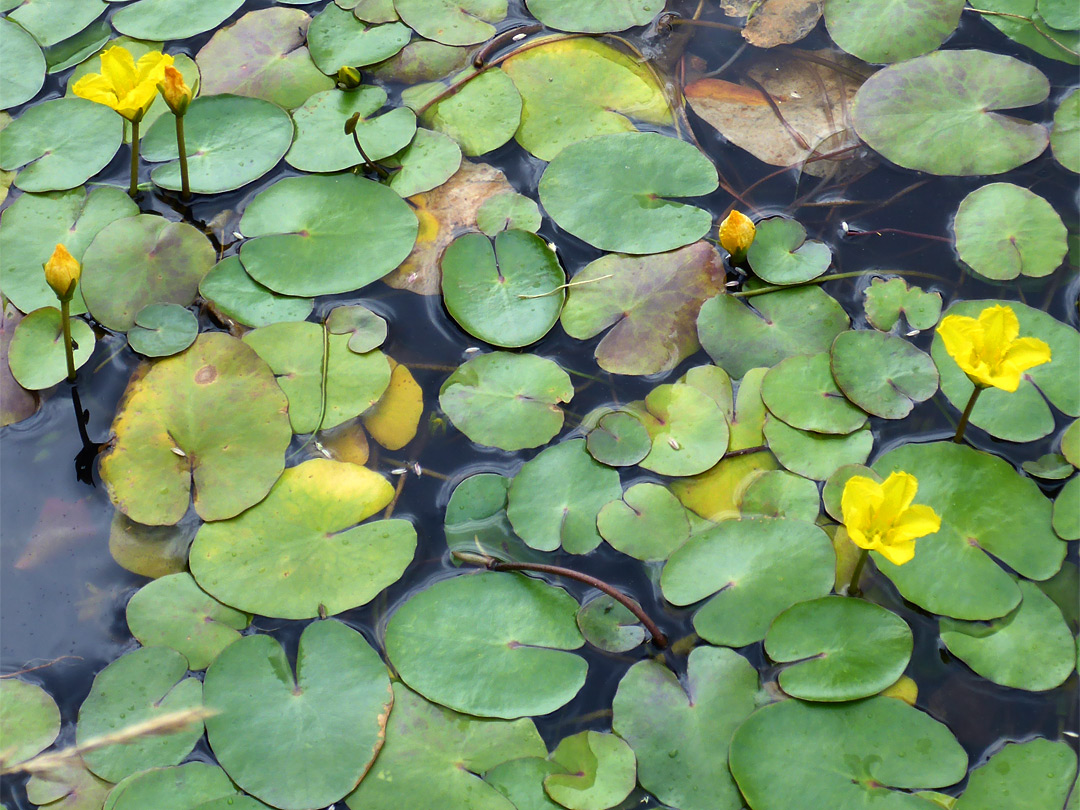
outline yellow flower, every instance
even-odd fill
[[[903,565],[914,557],[916,539],[940,530],[941,519],[930,506],[912,505],[919,484],[913,475],[903,472],[893,472],[881,485],[868,477],[854,476],[846,483],[841,499],[842,515],[847,533],[857,547],[877,551],[894,564]]]
[[[63,244],[57,244],[49,260],[43,264],[46,281],[60,300],[70,299],[75,287],[81,276],[81,265],[69,252]]]
[[[1023,371],[1048,362],[1052,359],[1050,348],[1043,340],[1031,337],[1019,338],[1019,322],[1013,310],[1009,306],[997,305],[984,309],[977,318],[955,315],[946,316],[935,330],[941,337],[947,352],[978,388],[993,386],[1009,392],[1017,391]]]
[[[721,246],[731,254],[733,261],[737,262],[741,261],[756,235],[756,228],[752,220],[737,210],[733,210],[719,226],[719,239]]]
[[[127,120],[134,122],[140,121],[152,103],[158,91],[157,85],[164,79],[165,68],[173,65],[173,57],[154,50],[145,54],[136,63],[131,53],[122,46],[112,46],[101,55],[102,74],[90,73],[79,79],[73,87],[74,95],[111,107]]]
[[[177,116],[184,116],[193,96],[191,89],[186,83],[180,71],[170,65],[164,68],[164,78],[157,86],[170,110]]]

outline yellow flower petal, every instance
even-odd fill
[[[1005,354],[1004,363],[1011,365],[1022,372],[1028,369],[1052,361],[1050,346],[1038,338],[1026,337],[1014,341]]]
[[[848,527],[849,533],[854,532],[861,534],[870,527],[873,514],[881,503],[883,496],[880,484],[865,476],[853,476],[846,482],[841,499],[841,506],[844,525]],[[867,547],[857,542],[860,547]]]
[[[917,479],[908,473],[896,471],[890,474],[882,484],[882,502],[875,514],[875,524],[887,526],[894,524],[904,511],[910,506],[917,492]]]
[[[173,65],[175,59],[170,55],[164,54],[159,51],[152,51],[143,55],[135,66],[136,80],[138,84],[149,82],[155,85],[163,80],[165,75],[165,68]]]
[[[101,57],[102,76],[110,83],[117,98],[121,98],[129,92],[137,84],[136,67],[132,54],[125,48],[121,46],[113,46],[106,50]]]
[[[737,210],[732,210],[721,224],[718,233],[721,246],[731,254],[733,258],[738,259],[742,257],[754,240],[756,233],[756,228],[752,220]]]
[[[99,74],[90,73],[80,78],[75,84],[72,89],[73,94],[79,97],[105,105],[115,109],[116,103],[116,96],[109,81]]]
[[[1018,388],[1022,373],[1030,368],[1050,361],[1050,349],[1043,341],[1033,338],[1019,338],[1019,322],[1014,311],[1009,306],[995,305],[983,310],[977,319],[954,315],[946,316],[937,328],[946,350],[960,368],[976,385],[996,387],[1012,393]]]
[[[1019,334],[1019,322],[1014,312],[1010,307],[1002,305],[996,305],[984,309],[978,317],[978,322],[985,335],[984,340],[987,348],[991,350],[1005,346],[1017,338]]]
[[[882,545],[875,549],[879,553],[890,562],[899,566],[911,561],[915,554],[915,541],[912,540],[896,544],[886,545]]]
[[[888,536],[889,544],[903,543],[917,539],[940,531],[941,519],[931,507],[923,505],[913,505],[904,511],[893,525]]]

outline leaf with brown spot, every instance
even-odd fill
[[[767,48],[799,41],[812,31],[822,14],[823,0],[725,0],[720,4],[727,15],[735,17],[749,17],[742,33],[743,38],[756,47]]]

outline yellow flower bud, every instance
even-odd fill
[[[57,244],[49,260],[43,264],[46,281],[60,301],[70,300],[81,274],[81,265],[69,252],[63,244]]]
[[[175,115],[180,116],[184,115],[192,99],[192,92],[178,69],[168,65],[164,70],[164,79],[157,86],[170,109]]]
[[[719,239],[721,246],[731,254],[732,262],[737,264],[745,258],[746,252],[754,240],[756,232],[756,228],[752,220],[737,210],[733,210],[719,226]]]
[[[362,78],[360,73],[356,68],[349,66],[342,66],[337,73],[336,77],[338,84],[347,89],[352,89],[357,87],[361,84]]]

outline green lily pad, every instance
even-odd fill
[[[812,280],[826,272],[832,263],[832,254],[828,245],[816,240],[806,240],[806,229],[797,221],[781,217],[773,217],[758,222],[756,235],[747,252],[747,258],[754,273],[761,279],[771,284],[796,284]]]
[[[120,146],[123,134],[123,119],[108,107],[80,98],[59,98],[31,106],[0,132],[0,170],[20,170],[12,184],[27,193],[69,189],[80,185],[103,169],[113,158]]]
[[[938,51],[881,70],[868,79],[859,90],[852,115],[856,132],[869,146],[902,167],[943,175],[1000,174],[1036,158],[1048,144],[1048,133],[1042,125],[1007,116],[993,111],[1035,105],[1047,97],[1050,83],[1040,70],[1011,57],[977,50]],[[977,142],[979,149],[969,148]]]
[[[29,32],[42,47],[52,46],[80,32],[105,12],[107,8],[101,0],[22,0],[8,16]]]
[[[964,5],[963,0],[930,0],[926,2],[916,2],[868,0],[825,0],[824,17],[830,35],[839,47],[864,61],[872,63],[890,63],[899,62],[934,51],[957,28]]]
[[[390,187],[404,198],[433,189],[441,185],[457,172],[461,164],[462,153],[456,142],[448,136],[428,129],[418,128],[412,142],[394,157],[401,169],[394,173],[389,182]]]
[[[367,603],[387,587],[397,581],[412,560],[416,546],[416,533],[409,521],[394,519],[358,525],[392,501],[394,488],[381,475],[358,465],[316,458],[287,469],[265,499],[254,508],[228,521],[204,524],[196,536],[190,555],[191,572],[201,587],[217,599],[245,612],[290,619],[314,618],[323,611],[330,616]]]
[[[933,327],[939,321],[942,304],[941,293],[928,293],[916,286],[909,286],[903,279],[895,278],[886,280],[875,278],[864,292],[864,304],[867,320],[876,329],[887,332],[893,329],[902,313],[912,329],[923,330]]]
[[[872,469],[861,464],[848,464],[838,468],[826,479],[822,492],[822,499],[825,511],[839,523],[843,523],[842,508],[842,496],[843,490],[848,480],[855,475],[870,478],[880,484],[884,479]]]
[[[485,199],[476,212],[477,225],[483,233],[492,238],[502,231],[521,230],[536,233],[542,224],[542,217],[535,201],[515,192],[504,192]]]
[[[108,17],[102,17],[75,35],[43,50],[48,73],[51,75],[75,66],[99,51],[109,40],[113,31]]]
[[[1031,441],[1050,434],[1054,430],[1055,420],[1047,401],[1069,416],[1080,416],[1080,336],[1074,328],[1055,319],[1044,311],[1016,302],[1008,302],[1020,323],[1020,335],[1037,337],[1050,345],[1052,356],[1051,362],[1025,371],[1015,393],[992,388],[981,393],[971,414],[970,423],[1001,439],[1017,442]],[[973,384],[946,351],[941,337],[936,334],[930,352],[941,374],[941,391],[957,410],[962,412],[973,390]],[[1002,302],[995,300],[958,301],[945,313],[976,317],[985,308]]]
[[[224,797],[239,797],[239,792],[222,769],[204,762],[193,761],[177,766],[150,769],[128,776],[111,791],[102,810],[142,810],[152,807],[156,810],[203,810],[205,803]]]
[[[355,114],[359,114],[355,129],[365,153],[371,161],[378,161],[398,152],[408,145],[416,131],[415,117],[409,109],[397,108],[377,117],[373,114],[385,105],[387,94],[382,88],[371,86],[345,91],[333,89],[316,93],[292,113],[297,132],[296,138],[285,157],[288,164],[305,172],[333,172],[350,168],[364,162],[350,134],[344,131],[343,124]]]
[[[508,494],[507,516],[517,533],[530,547],[543,551],[552,551],[561,547],[571,554],[586,554],[603,540],[597,530],[597,516],[604,505],[619,498],[622,493],[617,471],[598,463],[587,453],[584,440],[576,439],[548,447],[523,465],[511,484]]]
[[[1074,477],[1061,490],[1054,502],[1052,523],[1055,533],[1064,540],[1080,540],[1080,478]]]
[[[980,8],[994,13],[982,17],[986,22],[998,29],[1011,39],[1044,56],[1075,65],[1080,63],[1077,53],[1080,48],[1080,31],[1055,29],[1040,14],[1040,4],[1035,0],[981,0]],[[1073,13],[1066,2],[1067,13]],[[1045,1],[1041,6],[1047,7]]]
[[[349,349],[350,335],[326,335],[327,362],[324,393],[323,370],[324,336],[322,326],[309,322],[289,322],[269,325],[249,332],[243,339],[269,365],[289,400],[289,416],[293,432],[301,434],[334,427],[364,412],[378,401],[389,385],[391,372],[386,356],[381,352],[358,354]]]
[[[249,203],[240,222],[240,230],[248,239],[241,248],[240,258],[251,277],[280,294],[308,296],[354,291],[384,276],[400,264],[413,248],[418,228],[417,216],[393,190],[372,181],[352,175],[294,177],[282,179],[260,193]]]
[[[623,411],[611,411],[602,415],[587,435],[587,450],[594,459],[609,466],[628,466],[636,464],[647,456],[651,448],[651,437],[641,420],[631,412]]]
[[[761,399],[760,390],[763,379],[768,370],[767,368],[754,368],[746,371],[740,381],[735,401],[734,413],[730,421],[730,450],[742,450],[764,445],[763,427],[767,414],[767,409]]]
[[[882,476],[901,469],[915,476],[919,484],[916,502],[931,506],[943,519],[938,533],[918,539],[914,559],[900,567],[871,552],[879,570],[890,578],[904,597],[932,613],[968,620],[989,620],[1005,615],[1019,603],[1022,593],[1013,579],[995,560],[1000,560],[1022,576],[1042,580],[1058,572],[1067,547],[1053,533],[1050,522],[1051,505],[1032,479],[1020,476],[1008,461],[950,442],[904,445],[883,455],[872,467]],[[946,579],[940,575],[944,570],[950,571]]]
[[[550,161],[566,146],[592,136],[636,131],[631,119],[658,126],[672,125],[672,114],[666,96],[654,73],[624,53],[594,38],[559,39],[528,49],[506,60],[502,67],[513,80],[522,96],[522,124],[515,137],[521,146],[540,159]],[[565,4],[585,15],[615,23],[616,18],[602,11],[603,3],[577,4]],[[650,6],[658,5],[657,0],[643,0]],[[554,0],[540,0],[541,4],[551,6]]]
[[[548,759],[537,757],[523,757],[502,763],[484,774],[484,780],[511,801],[514,810],[560,810],[563,806],[551,800],[545,792],[543,782],[548,775],[554,773],[566,773],[562,766]]]
[[[1060,450],[1062,455],[1075,467],[1080,467],[1080,419],[1073,421],[1065,430],[1062,434],[1060,440]]]
[[[690,535],[690,525],[684,508],[675,496],[664,486],[651,483],[639,483],[627,489],[621,499],[607,503],[597,514],[597,528],[601,535],[617,550],[641,560],[666,560]]]
[[[255,281],[247,273],[238,256],[230,256],[215,265],[203,278],[199,285],[199,294],[208,301],[225,316],[247,326],[257,327],[282,322],[305,320],[313,309],[312,299],[279,295]]]
[[[1037,5],[1038,12],[1049,25],[1058,29],[1080,29],[1080,12],[1067,0],[1038,0]]]
[[[1080,135],[1080,93],[1073,89],[1060,103],[1054,115],[1050,141],[1054,156],[1060,164],[1071,171],[1080,173],[1080,147],[1076,144]]]
[[[831,476],[839,467],[850,464],[862,464],[866,462],[873,446],[874,438],[868,426],[846,435],[832,435],[800,430],[792,427],[770,415],[765,421],[764,434],[769,448],[783,467],[792,472],[814,480],[823,481]]]
[[[600,594],[595,598],[583,604],[578,611],[576,619],[578,627],[585,639],[592,645],[607,652],[619,653],[628,651],[638,646],[644,641],[645,631],[639,621],[629,609],[607,594]]]
[[[866,414],[847,400],[837,385],[831,370],[829,352],[807,355],[797,355],[783,360],[767,373],[762,382],[761,393],[762,399],[772,414],[794,428],[820,433],[848,435],[864,426],[867,421]]]
[[[1077,768],[1077,757],[1067,742],[1037,738],[1021,743],[1007,743],[984,763],[972,771],[967,786],[955,806],[955,810],[1023,810],[1028,807],[1063,807],[1070,792],[1075,796],[1077,788],[1074,782]]]
[[[546,756],[546,749],[532,720],[527,718],[513,721],[491,720],[463,715],[429,702],[399,683],[394,683],[394,705],[386,730],[386,743],[365,779],[345,800],[351,810],[399,810],[403,807],[462,808],[473,810],[513,810],[513,805],[478,776],[507,761]]]
[[[67,378],[67,364],[61,312],[54,307],[44,307],[30,313],[20,321],[14,332],[8,351],[8,360],[11,372],[15,379],[22,387],[32,391],[50,388]],[[73,345],[74,367],[79,369],[91,358],[95,345],[95,336],[91,327],[84,321],[78,318],[69,318]]]
[[[80,758],[62,764],[53,771],[33,776],[26,784],[26,795],[31,803],[47,810],[100,810],[107,796],[113,787],[112,783],[100,779],[88,770]]]
[[[444,531],[449,550],[486,554],[504,560],[541,561],[542,556],[527,546],[514,532],[506,516],[507,494],[511,479],[494,473],[481,473],[468,477],[456,486],[447,504],[444,521]]]
[[[546,714],[569,702],[584,684],[587,667],[585,660],[570,652],[585,643],[574,622],[579,603],[564,591],[534,578],[508,573],[485,572],[444,579],[412,596],[393,613],[387,626],[385,639],[387,656],[405,683],[446,707],[481,717],[513,718]]]
[[[216,28],[227,19],[243,4],[241,0],[139,0],[118,10],[110,19],[115,29],[121,33],[137,39],[160,41],[184,39]]]
[[[631,27],[648,24],[664,7],[663,0],[605,0],[584,4],[569,0],[527,0],[527,6],[530,13],[550,28],[567,31],[591,33],[604,33],[624,30]]]
[[[780,470],[768,470],[755,477],[743,491],[739,500],[739,512],[746,517],[760,516],[797,519],[812,523],[818,519],[820,508],[820,499],[816,483],[806,478]]]
[[[23,28],[6,19],[0,21],[0,59],[6,67],[3,86],[0,90],[0,109],[9,109],[30,101],[43,86],[46,69],[46,60],[34,37]]]
[[[151,304],[140,310],[134,320],[135,325],[128,331],[127,337],[132,349],[147,357],[161,357],[178,353],[189,347],[198,335],[199,327],[198,319],[189,309],[175,304]]]
[[[636,760],[632,749],[620,738],[614,734],[594,731],[584,731],[561,740],[549,758],[564,769],[564,773],[557,772],[546,775],[543,788],[550,797],[569,810],[606,810],[619,804],[627,798],[636,785]]]
[[[551,360],[533,355],[493,352],[473,357],[451,374],[440,388],[439,403],[453,424],[471,440],[482,445],[514,450],[544,445],[562,429],[564,415],[559,405],[573,398],[573,388],[569,375]]]
[[[659,581],[665,598],[674,605],[689,605],[711,597],[694,615],[694,627],[700,636],[711,643],[737,647],[763,639],[773,618],[791,605],[828,594],[834,583],[835,556],[831,542],[823,530],[812,524],[792,519],[763,517],[721,521],[714,527],[691,538],[670,556]]]
[[[219,655],[205,675],[205,704],[219,712],[206,722],[209,744],[226,773],[245,791],[280,808],[322,807],[343,798],[365,774],[383,744],[386,722],[393,699],[388,673],[380,657],[361,634],[336,620],[311,622],[300,636],[296,675],[279,643],[267,635],[248,636],[234,643]]]
[[[307,34],[307,42],[311,57],[317,67],[325,74],[335,76],[341,67],[346,66],[358,68],[386,60],[399,52],[409,41],[412,32],[406,26],[396,22],[389,25],[369,27],[349,11],[331,3],[311,20]]]
[[[115,660],[95,676],[89,695],[80,707],[76,735],[77,744],[82,745],[90,740],[163,715],[202,707],[202,685],[197,678],[187,677],[187,660],[179,652],[163,647],[142,647]],[[99,777],[114,782],[146,768],[176,765],[188,755],[204,732],[201,720],[171,733],[142,737],[124,744],[115,744],[87,752],[84,757],[87,766]]]
[[[566,146],[550,161],[537,187],[543,207],[561,228],[602,250],[636,254],[656,253],[684,246],[702,238],[712,225],[712,215],[706,210],[664,198],[702,196],[717,188],[716,169],[709,160],[691,144],[654,133],[633,132],[597,136]]]
[[[1021,466],[1023,470],[1033,477],[1045,480],[1064,480],[1072,475],[1075,468],[1069,463],[1065,457],[1059,454],[1045,454],[1036,460],[1023,462]]]
[[[741,378],[752,368],[773,366],[786,358],[796,355],[828,351],[835,336],[849,327],[849,319],[842,306],[833,298],[815,286],[773,292],[749,299],[749,305],[727,295],[717,295],[703,304],[697,319],[698,336],[701,344],[713,361],[735,378]]]
[[[126,608],[127,621],[132,634],[143,646],[162,646],[172,648],[185,656],[189,669],[195,671],[205,669],[225,647],[237,640],[250,622],[250,617],[220,603],[201,590],[189,573],[178,573],[159,578],[147,584],[132,597]]]
[[[928,715],[895,698],[877,697],[858,702],[819,705],[789,699],[760,708],[733,734],[729,765],[742,793],[754,810],[789,810],[800,805],[808,796],[832,810],[854,810],[872,805],[883,810],[917,810],[930,805],[903,790],[944,787],[962,780],[967,770],[967,755],[948,729]]]
[[[789,664],[779,674],[779,686],[788,694],[804,700],[831,702],[853,700],[874,695],[894,683],[903,673],[910,659],[913,647],[913,634],[906,622],[894,613],[867,601],[840,596],[828,596],[794,605],[776,617],[765,638],[765,651],[771,659],[781,664]]]
[[[169,525],[178,522],[188,509],[194,485],[194,510],[205,520],[220,520],[234,516],[263,499],[284,468],[284,451],[291,439],[286,400],[267,365],[247,345],[223,333],[204,333],[183,353],[160,361],[130,381],[113,424],[114,442],[101,456],[100,474],[115,505],[136,522],[151,525]]]
[[[495,346],[511,348],[526,346],[541,339],[557,323],[565,295],[561,288],[567,279],[555,253],[541,237],[527,231],[513,230],[497,234],[493,242],[483,234],[463,234],[448,246],[442,257],[442,287],[444,302],[450,315],[470,335]]]
[[[134,522],[122,512],[115,510],[110,527],[109,540],[109,552],[118,565],[138,575],[153,578],[186,571],[189,547],[198,528],[197,521],[186,520],[177,525],[159,526],[149,526]]]
[[[741,797],[728,769],[728,746],[735,729],[754,710],[758,683],[757,673],[747,660],[730,649],[703,646],[691,650],[684,683],[660,661],[648,660],[635,663],[621,679],[613,703],[612,729],[630,744],[637,757],[639,782],[663,803],[684,810],[742,810]]]
[[[695,387],[687,384],[659,385],[649,393],[644,403],[645,407],[638,414],[648,431],[652,441],[651,451],[640,463],[641,467],[663,475],[686,476],[703,472],[717,463],[728,448],[729,430],[724,413],[713,399]]]
[[[316,92],[331,89],[335,81],[322,73],[312,61],[305,42],[311,17],[300,9],[278,7],[251,11],[232,24],[218,30],[195,57],[202,75],[201,94],[209,96],[229,93],[263,99],[286,109],[294,109]]]
[[[217,95],[195,98],[184,117],[185,135],[191,192],[210,194],[233,190],[252,182],[274,168],[289,148],[293,135],[292,124],[287,113],[276,105],[259,99],[233,95]],[[173,190],[182,189],[174,117],[162,116],[147,132],[141,148],[142,156],[147,161],[157,163],[169,162],[154,169],[150,178],[160,187]]]
[[[561,319],[563,327],[571,337],[586,341],[612,325],[594,351],[600,367],[617,374],[647,375],[668,371],[698,350],[696,320],[703,303],[724,290],[725,271],[720,253],[708,242],[700,241],[669,253],[647,256],[608,255],[592,262],[575,275]]]
[[[438,80],[455,73],[470,63],[471,48],[444,45],[438,42],[417,38],[412,41],[395,56],[370,68],[373,77],[385,81],[400,82],[407,85]]]
[[[492,23],[499,22],[505,18],[507,11],[507,0],[394,0],[394,6],[401,19],[423,37],[443,44],[459,46],[478,44],[487,40],[497,32]]]
[[[358,354],[364,354],[377,348],[385,342],[388,331],[387,323],[382,317],[361,305],[335,307],[326,318],[326,329],[332,334],[348,335],[348,350]]]
[[[1048,275],[1060,266],[1067,252],[1066,229],[1059,216],[1049,202],[1024,188],[1008,183],[993,183],[981,187],[967,195],[959,206],[954,223],[956,249],[961,259],[979,275],[994,280],[1009,280],[1019,276],[1040,277]]]
[[[860,330],[842,332],[834,341],[831,353],[831,372],[839,388],[850,401],[872,415],[890,419],[900,419],[908,415],[916,403],[929,399],[938,389],[939,376],[932,358],[906,340],[892,335]]]
[[[488,69],[476,78],[462,84],[459,90],[421,112],[422,108],[444,92],[450,84],[457,85],[477,70],[471,67],[443,82],[418,85],[405,89],[402,94],[402,102],[416,111],[425,125],[454,139],[466,155],[472,156],[484,154],[505,144],[512,138],[521,121],[521,99],[514,82],[500,69]]]
[[[61,722],[60,712],[53,698],[40,686],[14,678],[0,679],[0,717],[4,730],[3,754],[5,766],[17,764],[33,757],[50,746],[59,734]]]
[[[1073,671],[1076,661],[1076,649],[1073,637],[1058,607],[1034,583],[1018,579],[1016,583],[1022,596],[1020,604],[1005,616],[988,622],[962,622],[947,618],[941,620],[941,638],[947,648],[980,675],[1000,685],[1030,691],[1045,691],[1061,685]]]

